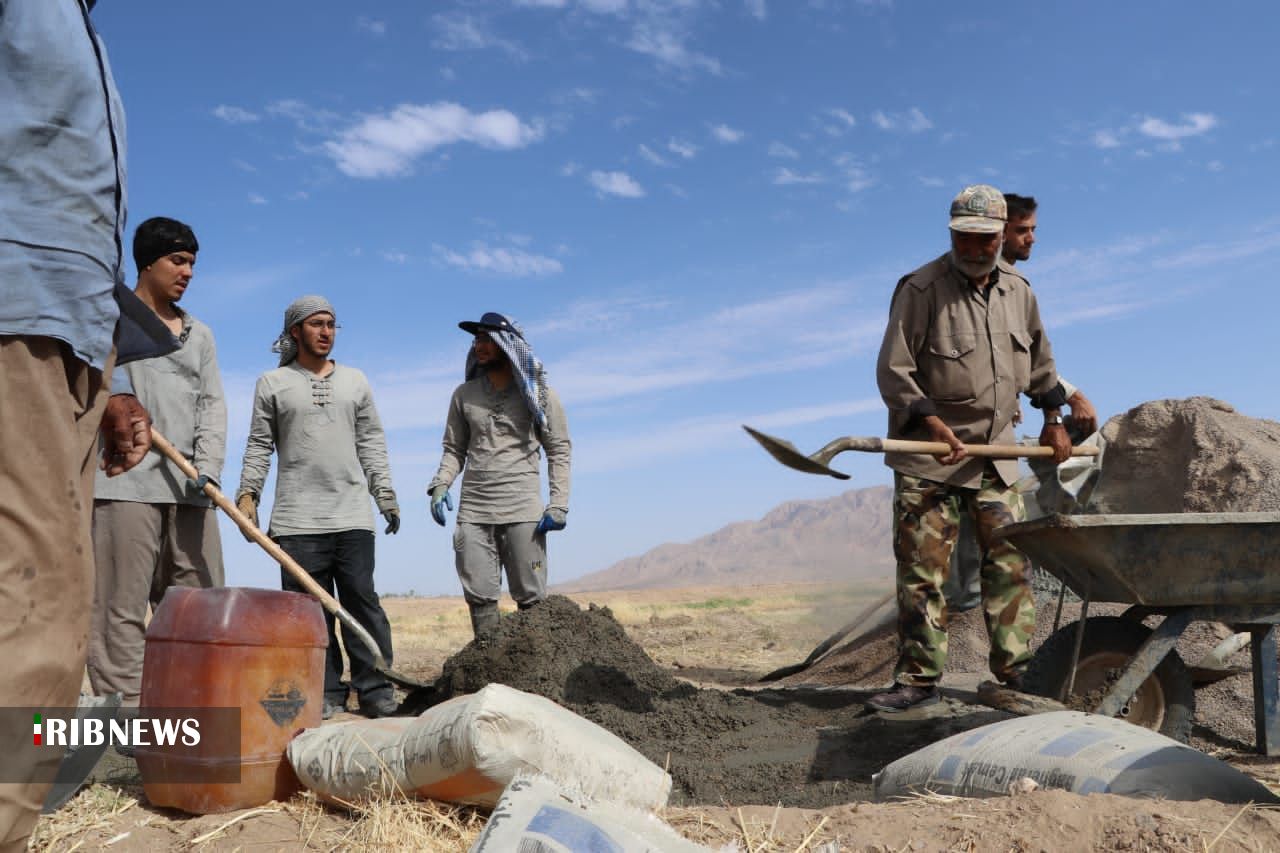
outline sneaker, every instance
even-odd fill
[[[360,700],[360,712],[372,719],[394,716],[400,706],[393,693],[387,693],[365,700]]]
[[[888,691],[873,696],[865,703],[872,709],[883,712],[894,713],[904,711],[910,708],[928,705],[938,702],[940,697],[936,686],[922,687],[910,685],[897,684]]]
[[[322,709],[322,720],[328,720],[337,714],[345,712],[345,705],[332,701],[326,698],[323,702]]]

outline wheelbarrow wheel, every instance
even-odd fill
[[[1086,625],[1071,696],[1066,699],[1066,705],[1079,710],[1092,711],[1127,667],[1151,632],[1146,626],[1122,617],[1089,617]],[[1177,652],[1171,651],[1125,705],[1116,717],[1158,732],[1181,742],[1188,741],[1195,713],[1195,696],[1192,678]],[[1042,644],[1033,657],[1024,676],[1024,688],[1027,692],[1059,700],[1069,676],[1078,622],[1059,629]]]

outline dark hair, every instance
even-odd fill
[[[1036,198],[1029,196],[1023,196],[1013,193],[1005,193],[1004,198],[1006,203],[1008,220],[1020,219],[1035,213],[1037,206]]]
[[[141,223],[135,231],[132,250],[135,263],[139,272],[158,259],[174,252],[183,251],[198,253],[199,245],[191,227],[177,220],[164,217],[153,217]]]

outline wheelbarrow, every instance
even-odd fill
[[[1183,741],[1189,736],[1196,708],[1192,675],[1173,647],[1192,621],[1220,621],[1250,634],[1257,751],[1270,756],[1280,754],[1280,674],[1277,667],[1277,626],[1280,622],[1280,513],[1185,513],[1128,515],[1054,515],[997,528],[993,536],[1006,539],[1081,596],[1081,620],[1056,630],[1038,649],[1023,680],[1026,690],[1070,703],[1070,699],[1104,716],[1117,716]],[[1093,601],[1131,605],[1121,616],[1088,617],[1088,608]],[[1153,630],[1142,623],[1151,616],[1164,617]]]

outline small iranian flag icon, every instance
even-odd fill
[[[34,745],[38,746],[42,744],[41,721],[41,715],[38,713],[34,713],[34,726],[33,739]]]

